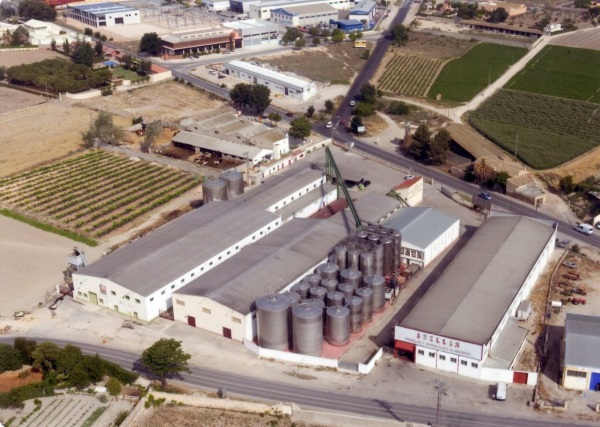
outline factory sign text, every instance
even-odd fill
[[[458,340],[432,334],[402,327],[396,325],[395,332],[395,339],[411,343],[423,347],[448,353],[466,357],[477,360],[481,360],[482,356],[482,346]]]

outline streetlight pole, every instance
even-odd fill
[[[444,381],[436,379],[433,384],[434,389],[437,393],[436,419],[436,427],[440,427],[441,409],[441,403],[442,395],[447,395],[447,385]]]

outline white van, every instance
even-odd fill
[[[591,235],[593,231],[593,227],[590,225],[585,223],[581,223],[575,227],[576,230],[582,233],[587,235]]]
[[[505,401],[507,396],[507,387],[506,383],[498,383],[497,386],[495,399],[501,401]]]

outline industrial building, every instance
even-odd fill
[[[230,5],[230,4],[229,0],[208,0],[206,3],[208,11],[214,11],[212,12],[221,11],[225,11],[229,9]]]
[[[283,8],[287,9],[289,8],[302,6],[306,8],[317,7],[321,4],[326,4],[338,10],[350,9],[353,4],[350,0],[267,0],[259,1],[255,0],[243,1],[243,13],[249,13],[250,18],[258,19],[271,20],[272,18],[271,14],[273,10]],[[323,23],[329,23],[324,18]],[[232,1],[232,11],[233,9],[233,0]]]
[[[241,46],[244,48],[250,48],[259,46],[278,45],[278,26],[270,22],[262,20],[249,19],[247,20],[227,22],[222,24],[223,27],[230,29],[236,32],[242,38]]]
[[[409,207],[413,207],[421,203],[423,199],[423,177],[407,177],[402,183],[394,187],[393,190],[399,198],[400,197]]]
[[[239,79],[255,84],[262,84],[270,88],[272,94],[282,94],[296,99],[305,100],[316,94],[317,87],[315,83],[306,81],[258,66],[244,62],[235,60],[228,63],[224,64],[224,72]]]
[[[242,47],[242,37],[234,31],[230,29],[201,29],[199,30],[191,30],[172,33],[161,37],[162,45],[161,54],[166,58],[181,58],[184,54],[203,53],[210,53],[217,50],[234,50]]]
[[[563,349],[564,358],[562,368],[562,386],[567,389],[582,390],[600,391],[600,317],[570,313],[567,313],[565,321]]]
[[[352,20],[356,20],[368,25],[370,23],[374,20],[377,9],[377,3],[373,0],[362,0],[355,3],[355,5],[350,11],[348,19]]]
[[[416,264],[423,268],[427,266],[453,243],[455,242],[459,235],[460,227],[458,219],[432,208],[424,208],[411,207],[398,210],[384,221],[384,225],[399,231],[403,237],[401,257],[406,264]]]
[[[97,3],[74,5],[67,5],[67,13],[69,17],[94,27],[110,27],[121,24],[127,25],[130,24],[139,24],[141,21],[139,9],[136,9],[116,3],[102,2],[104,3]]]
[[[517,325],[516,312],[522,301],[526,300],[549,260],[555,244],[556,224],[521,216],[501,215],[489,217],[485,220],[469,241],[437,279],[425,295],[402,322],[395,327],[395,348],[406,355],[418,364],[475,378],[496,381],[535,384],[538,377],[533,373],[513,371],[512,367],[527,331]]]
[[[364,30],[364,24],[359,20],[351,19],[347,19],[349,20],[344,20],[336,21],[335,24],[340,29],[345,32],[360,31]]]
[[[272,21],[280,25],[297,27],[309,25],[328,24],[332,20],[338,20],[338,10],[326,3],[295,6],[287,6],[274,9],[270,11]]]

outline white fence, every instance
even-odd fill
[[[530,386],[535,386],[538,381],[538,373],[534,372],[529,372],[508,370],[482,367],[480,373],[480,379],[492,382],[501,382],[510,384],[514,382],[514,376],[515,372],[521,372],[527,374],[527,380],[526,384]]]

